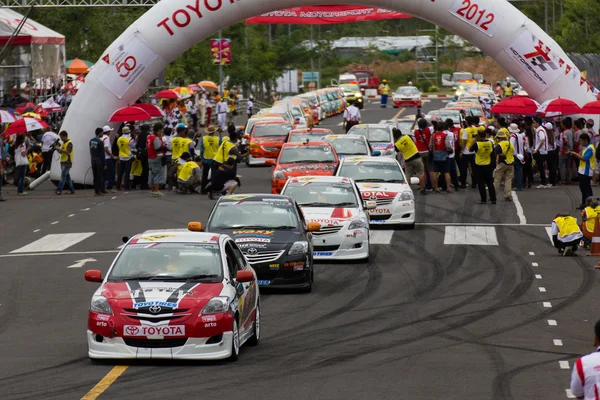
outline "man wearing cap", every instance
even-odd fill
[[[93,177],[94,184],[95,196],[101,196],[104,191],[103,173],[105,168],[105,155],[104,144],[102,140],[103,132],[103,128],[96,128],[95,133],[95,137],[90,140],[89,144]]]
[[[514,155],[515,149],[511,142],[509,141],[506,133],[506,129],[501,128],[497,133],[496,136],[498,143],[495,147],[496,161],[496,168],[494,172],[494,185],[496,193],[500,193],[500,184],[504,179],[504,193],[506,201],[512,201],[512,182],[514,175],[514,169],[515,159]]]
[[[172,191],[176,191],[177,179],[177,168],[179,165],[179,160],[184,152],[193,153],[193,141],[187,137],[187,132],[188,128],[185,124],[181,123],[176,127],[177,136],[172,139],[172,156],[171,154],[172,161],[171,165],[168,169],[167,176],[167,182]]]
[[[520,132],[519,126],[515,123],[513,123],[509,126],[508,131],[510,135],[510,142],[514,149],[514,179],[517,192],[523,189],[523,168],[525,161],[525,149],[524,134]]]
[[[202,183],[201,194],[207,194],[206,187],[209,181],[208,176],[218,149],[221,144],[220,138],[215,136],[217,129],[215,125],[209,125],[206,131],[206,135],[202,139],[200,147],[200,155],[202,158]]]
[[[128,126],[124,126],[121,130],[122,134],[117,141],[119,152],[119,163],[117,177],[117,190],[120,190],[122,183],[125,190],[130,190],[130,174],[133,161],[133,157],[136,151],[136,143],[131,134],[131,130]]]
[[[577,219],[573,217],[568,213],[558,214],[552,223],[551,232],[554,247],[558,249],[559,254],[565,256],[573,254],[577,251],[578,247],[583,235],[577,222]]]
[[[228,109],[227,100],[224,95],[223,97],[216,107],[217,119],[218,126],[221,131],[225,131],[227,128],[227,115]]]
[[[387,82],[388,81],[384,79],[379,87],[379,91],[381,96],[381,108],[386,108],[387,106],[388,97],[390,92],[390,88]]]
[[[345,109],[343,116],[343,121],[345,125],[345,129],[346,133],[354,126],[360,123],[361,117],[360,111],[357,106],[357,102],[353,102],[350,106]]]
[[[104,145],[105,157],[105,164],[104,174],[105,190],[109,192],[117,192],[114,190],[115,180],[115,161],[117,157],[113,155],[111,150],[112,146],[111,141],[109,135],[114,130],[107,125],[102,128],[103,132],[102,140]]]
[[[179,193],[185,194],[185,193],[197,191],[201,184],[201,178],[202,172],[200,168],[196,162],[192,161],[192,157],[188,152],[185,152],[181,155],[181,159],[184,163],[180,167],[177,177],[179,190]]]
[[[577,153],[572,151],[570,153],[573,157],[579,160],[578,175],[579,186],[582,196],[582,201],[579,209],[585,209],[585,202],[587,198],[593,196],[593,191],[591,185],[591,181],[596,163],[595,149],[590,138],[587,134],[581,134],[579,138],[580,143],[581,153]]]

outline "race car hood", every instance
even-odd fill
[[[253,137],[251,141],[252,144],[263,145],[272,145],[284,143],[287,138],[287,136],[269,136],[267,137],[263,137],[255,138]]]
[[[335,226],[344,225],[357,218],[360,214],[359,208],[335,208],[331,207],[327,208],[307,207],[303,207],[302,209],[307,222],[314,222],[319,223],[322,227],[327,226]]]
[[[255,248],[259,250],[263,249],[278,250],[288,249],[295,241],[302,240],[306,240],[301,232],[297,229],[283,230],[255,229],[250,229],[238,228],[240,229],[219,230],[214,232],[228,235],[233,239],[241,250],[245,252],[247,248]]]
[[[396,197],[398,193],[405,191],[410,190],[410,188],[407,184],[385,183],[356,183],[359,189],[364,200],[368,200],[373,198],[382,199],[392,199]]]
[[[282,172],[286,177],[305,176],[313,175],[322,176],[333,176],[334,173],[337,166],[337,164],[331,163],[320,163],[300,164],[294,163],[296,164],[280,164],[277,170]]]
[[[140,310],[140,312],[148,309],[152,306],[158,306],[165,309],[192,308],[205,305],[210,299],[221,294],[223,287],[223,283],[175,282],[147,281],[129,281],[127,282],[106,282],[101,289],[101,294],[108,299],[112,306],[116,305],[121,308],[128,308]]]
[[[373,149],[376,150],[389,150],[394,148],[394,145],[390,142],[376,142],[370,141],[370,143]]]

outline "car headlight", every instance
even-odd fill
[[[200,315],[206,315],[222,313],[228,311],[230,299],[225,296],[218,296],[212,298],[205,306],[201,311]]]
[[[293,244],[290,249],[288,253],[288,255],[297,255],[306,254],[308,251],[308,242],[304,241],[298,241]]]
[[[90,310],[97,313],[108,314],[112,315],[113,313],[112,309],[106,297],[102,296],[93,296],[91,303]]]
[[[349,230],[363,229],[367,227],[365,221],[361,220],[353,220],[348,227],[348,231]]]
[[[362,102],[364,100],[362,98],[358,98],[357,100],[358,102]]]
[[[414,200],[414,196],[412,191],[404,191],[406,192],[402,192],[399,199],[401,201],[405,201]]]
[[[285,175],[281,171],[277,171],[273,173],[273,179],[286,179]]]
[[[362,98],[362,93],[356,93],[356,97],[358,98]]]
[[[393,155],[395,153],[394,150],[390,149],[386,150],[383,153],[384,156],[389,155]]]

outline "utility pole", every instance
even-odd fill
[[[549,32],[548,23],[548,0],[544,0],[545,6],[545,30],[547,34]]]
[[[219,82],[220,93],[224,93],[224,77],[223,68],[221,43],[222,37],[222,30],[219,30],[219,73],[220,77]]]
[[[319,48],[318,68],[318,79],[317,88],[320,89],[321,87],[321,51],[320,47]],[[318,42],[319,46],[321,45],[321,25],[318,25]]]
[[[314,61],[314,57],[313,57],[315,45],[314,47],[313,23],[310,26],[310,33],[311,53],[311,82],[313,81],[314,77],[315,70]]]

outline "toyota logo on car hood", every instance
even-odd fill
[[[252,255],[256,255],[258,252],[259,251],[255,248],[250,248],[247,250],[247,254]]]
[[[162,308],[161,307],[157,305],[154,305],[149,307],[149,312],[153,314],[157,314],[161,312]]]

